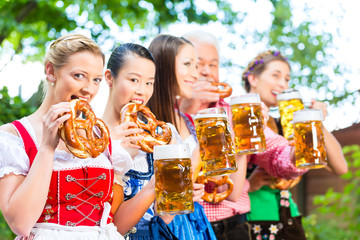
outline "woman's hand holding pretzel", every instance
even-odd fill
[[[138,128],[137,124],[133,122],[125,122],[123,123],[122,123],[118,126],[114,128],[114,134],[112,138],[117,140],[121,140],[121,146],[126,149],[127,148],[133,148],[140,149],[140,146],[137,145],[137,142],[143,139],[144,137],[140,135],[136,136],[136,134],[142,133],[144,130],[140,128]]]
[[[71,111],[71,107],[69,102],[61,102],[50,107],[46,114],[42,117],[43,127],[42,143],[41,146],[49,147],[50,149],[54,151],[58,145],[59,143],[58,129],[60,125],[70,118],[71,114],[67,114]]]

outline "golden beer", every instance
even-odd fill
[[[322,112],[319,110],[301,110],[294,113],[294,131],[295,149],[295,153],[296,167],[301,168],[307,168],[311,169],[318,168],[322,168],[326,166],[327,162],[324,139],[324,134],[322,128]]]
[[[259,94],[251,93],[237,97],[233,97],[231,100],[232,119],[233,127],[235,138],[235,153],[245,153],[249,154],[262,152],[266,150],[266,143],[263,128],[263,118],[261,112],[261,106]]]
[[[193,196],[193,190],[190,153],[189,148],[187,144],[178,144],[174,145],[154,146],[154,164],[155,184],[156,202],[157,212],[159,215],[170,214],[186,214],[194,211]]]
[[[294,128],[292,123],[293,117],[293,113],[296,111],[304,109],[304,107],[303,103],[301,99],[301,96],[299,91],[293,89],[289,89],[277,95],[277,99],[279,107],[281,125],[283,129],[283,134],[286,139],[290,140],[294,138]]]
[[[199,143],[200,156],[202,161],[204,174],[205,177],[213,176],[226,175],[237,171],[237,168],[235,156],[235,151],[226,111],[224,108],[209,108],[200,111],[194,116],[195,121],[196,133]]]

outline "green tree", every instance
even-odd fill
[[[336,104],[348,98],[354,92],[349,92],[345,89],[337,88],[329,88],[331,82],[335,80],[331,76],[339,76],[349,69],[335,61],[333,56],[328,51],[336,47],[332,44],[332,34],[324,31],[321,35],[316,33],[313,29],[315,23],[306,20],[295,26],[292,20],[291,0],[270,0],[275,9],[272,11],[273,19],[272,26],[266,34],[269,38],[269,46],[275,46],[282,52],[289,56],[289,59],[292,63],[292,75],[291,88],[300,85],[309,87],[323,93],[326,97],[320,100],[325,100],[332,104]],[[337,83],[336,86],[348,84],[348,80],[344,79],[342,83]],[[304,10],[308,13],[308,8]],[[311,19],[309,15],[307,19]],[[338,79],[343,79],[339,77]]]
[[[1,108],[0,117],[0,125],[22,118],[24,116],[31,114],[35,109],[28,104],[29,103],[24,103],[20,96],[12,97],[9,96],[7,87],[4,87],[0,92],[0,110]]]
[[[231,24],[239,19],[238,14],[231,10],[231,5],[225,1],[219,0],[210,0],[208,1],[218,6],[217,11],[213,13],[208,13],[196,6],[195,0],[171,0],[161,1],[139,0],[109,0],[105,1],[91,0],[20,0],[16,1],[0,0],[0,47],[7,50],[12,54],[23,54],[26,58],[31,60],[35,59],[37,60],[44,55],[45,48],[45,44],[64,33],[75,30],[85,29],[91,32],[92,37],[100,44],[104,43],[108,39],[112,37],[110,26],[114,27],[130,27],[131,30],[140,29],[146,29],[151,32],[159,33],[161,29],[172,23],[179,21],[186,22],[208,23],[210,21],[220,21],[225,24]],[[145,33],[142,38],[153,37]],[[220,19],[216,16],[222,16]]]
[[[342,178],[348,180],[348,184],[344,188],[343,192],[334,192],[333,189],[329,189],[326,194],[317,196],[314,199],[314,204],[319,206],[311,215],[306,217],[303,221],[309,240],[324,240],[328,239],[337,240],[348,240],[359,239],[360,231],[360,146],[355,145],[353,146],[347,146],[343,148],[344,153],[346,156],[350,171],[342,176]]]

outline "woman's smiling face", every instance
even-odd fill
[[[59,69],[54,69],[55,83],[53,90],[55,94],[54,101],[58,102],[69,101],[72,99],[77,98],[83,99],[90,102],[95,96],[99,90],[100,84],[103,78],[103,60],[101,56],[92,53],[87,51],[83,51],[74,54],[68,57],[68,62],[63,66]]]
[[[180,93],[178,93],[181,97],[188,98],[192,97],[193,88],[193,84],[198,80],[199,74],[196,68],[197,60],[197,55],[195,50],[193,46],[189,44],[184,44],[186,45],[181,46],[177,55],[175,59],[175,73],[178,84],[179,85]]]
[[[289,88],[290,74],[290,69],[287,63],[282,61],[276,60],[268,63],[264,71],[258,76],[253,76],[254,78],[250,83],[251,87],[249,92],[255,92],[259,94],[262,101],[269,107],[277,105],[276,96],[279,93]]]

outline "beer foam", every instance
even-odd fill
[[[191,158],[190,150],[189,148],[189,144],[185,143],[183,144],[178,144],[160,145],[154,146],[154,151],[153,156],[154,160],[159,159],[159,160],[163,159],[167,159],[186,158]]]
[[[321,110],[311,109],[307,109],[305,110],[301,110],[294,112],[293,119],[293,123],[311,121],[323,121],[323,117],[322,112]]]
[[[230,101],[230,105],[240,104],[249,103],[261,103],[259,94],[255,93],[249,93],[247,94],[241,95],[239,96],[231,97]]]
[[[228,118],[227,114],[219,114],[215,113],[212,113],[208,114],[195,114],[193,118],[195,121],[195,119],[204,118],[224,118],[228,119]]]
[[[300,99],[301,101],[301,95],[299,91],[294,89],[287,89],[289,90],[284,90],[283,92],[278,94],[276,97],[277,97],[277,101],[285,101],[293,99]]]

